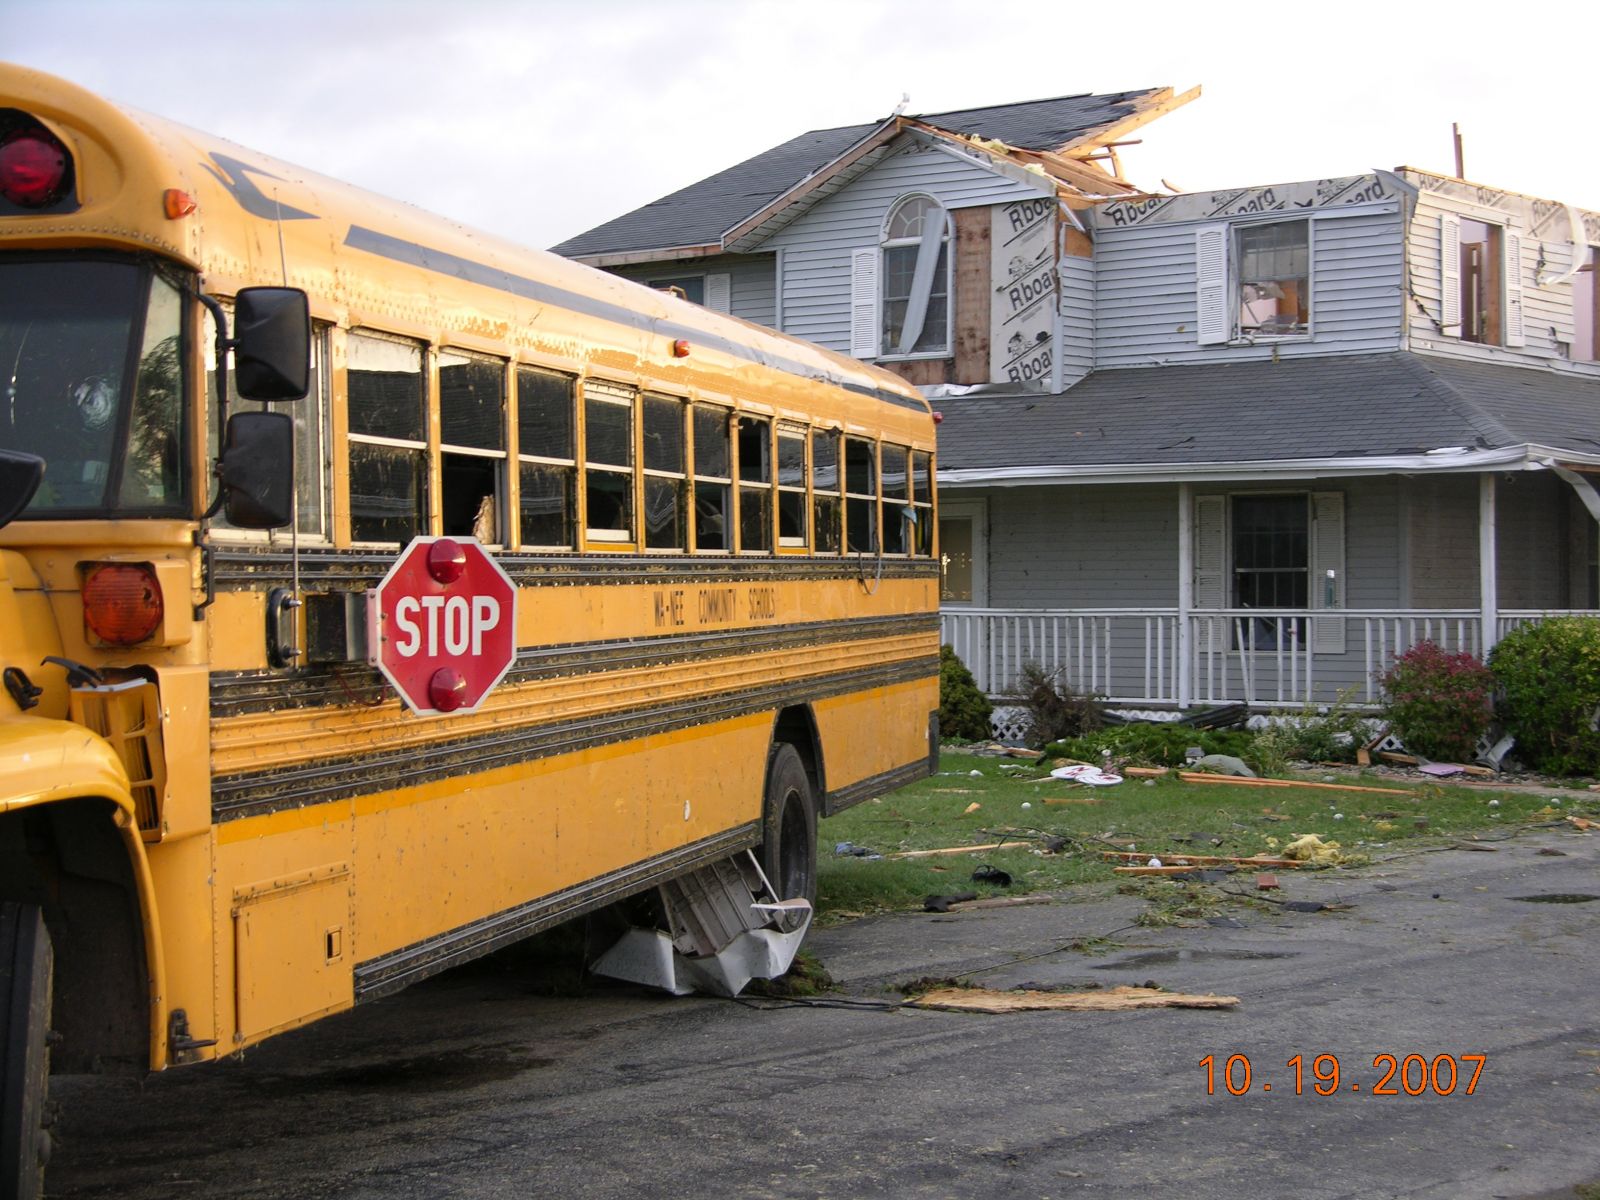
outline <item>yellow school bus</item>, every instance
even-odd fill
[[[815,893],[816,819],[930,772],[938,750],[934,420],[923,397],[889,373],[553,256],[517,247],[14,66],[0,66],[0,932],[1,1198],[38,1191],[46,1070],[157,1069],[221,1057],[576,916],[631,906],[671,914],[687,880],[737,875],[768,914]],[[427,611],[444,629],[422,685],[390,667],[425,641],[417,592],[385,609],[383,588],[448,587],[468,555],[504,589],[505,659],[479,662],[446,598]],[[690,958],[700,953],[676,921],[653,931]],[[486,590],[457,606],[474,620],[489,608]]]

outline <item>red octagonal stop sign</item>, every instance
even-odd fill
[[[509,669],[516,652],[515,621],[516,587],[495,560],[471,537],[418,537],[408,545],[376,588],[368,593],[369,661],[383,673],[414,713],[429,715],[474,711]]]

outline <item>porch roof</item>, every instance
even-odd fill
[[[958,486],[1234,478],[1303,478],[1424,471],[1479,471],[1530,468],[1549,456],[1570,463],[1600,464],[1600,381],[1536,368],[1508,367],[1402,352],[1206,365],[1098,371],[1061,395],[973,393],[933,401],[944,417],[940,430],[940,484]]]

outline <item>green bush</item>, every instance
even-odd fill
[[[1595,716],[1600,707],[1600,620],[1582,617],[1562,617],[1511,631],[1492,651],[1489,662],[1499,692],[1498,713],[1507,730],[1516,740],[1516,756],[1533,768],[1553,774],[1590,775],[1600,771],[1600,734],[1595,727]]]
[[[1077,691],[1064,677],[1061,671],[1049,672],[1036,662],[1023,665],[1017,688],[1029,720],[1028,744],[1037,747],[1055,741],[1082,736],[1096,730],[1103,724],[1098,696]]]
[[[1470,760],[1493,715],[1493,677],[1489,669],[1471,654],[1447,652],[1431,641],[1422,641],[1400,655],[1380,679],[1386,698],[1385,716],[1393,732],[1400,738],[1409,752],[1428,758],[1459,762]]]
[[[991,722],[993,705],[977,686],[972,674],[948,644],[940,650],[940,700],[939,717],[941,738],[954,740],[987,741],[993,736]]]
[[[1199,747],[1204,754],[1224,754],[1247,759],[1252,739],[1250,734],[1242,731],[1200,730],[1173,722],[1141,722],[1108,727],[1087,735],[1053,743],[1046,748],[1047,755],[1072,758],[1099,764],[1104,757],[1101,751],[1109,751],[1111,757],[1136,765],[1183,767],[1187,748]]]

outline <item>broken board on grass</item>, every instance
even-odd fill
[[[1200,995],[1166,992],[1156,988],[1122,986],[1110,989],[1079,992],[1007,991],[964,988],[941,988],[908,1000],[908,1006],[949,1011],[972,1011],[997,1014],[1024,1011],[1062,1010],[1079,1011],[1121,1011],[1150,1008],[1231,1008],[1240,1005],[1239,997],[1208,994]]]

